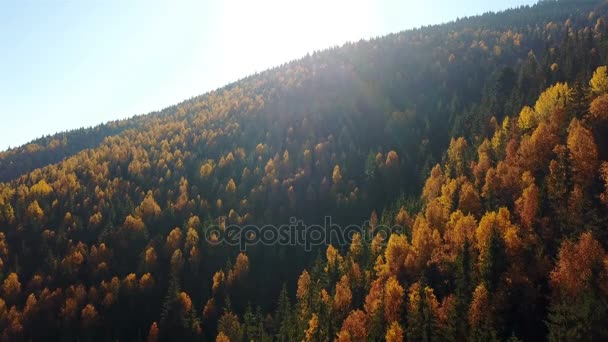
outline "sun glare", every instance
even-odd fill
[[[315,0],[299,2],[276,0],[250,1],[229,0],[224,2],[222,11],[223,17],[221,21],[223,26],[219,31],[222,37],[222,41],[225,65],[242,65],[242,55],[247,54],[250,63],[269,62],[282,62],[294,59],[312,51],[343,44],[347,41],[355,41],[365,37],[374,18],[373,7],[370,1],[354,0],[341,0],[333,1]]]

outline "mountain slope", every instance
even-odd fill
[[[566,209],[545,195],[550,162],[560,163],[555,145],[571,146],[567,128],[572,118],[584,119],[592,96],[585,87],[597,67],[608,63],[605,16],[608,9],[602,1],[554,1],[400,33],[319,52],[147,116],[99,126],[89,131],[68,133],[0,154],[0,201],[0,252],[3,286],[0,307],[0,327],[7,338],[23,339],[60,338],[136,339],[157,333],[163,338],[215,339],[218,331],[231,339],[330,339],[339,336],[383,338],[397,321],[392,334],[398,336],[402,325],[409,339],[420,340],[426,331],[462,338],[544,338],[550,270],[556,257],[569,261],[568,250],[585,243],[599,251],[607,240],[600,230],[605,214],[599,200],[599,161],[607,159],[600,126],[585,122],[581,128],[594,130],[598,153],[589,184],[579,191],[569,182],[565,193],[591,202],[577,210],[593,214],[579,216],[576,231],[551,220]],[[328,215],[336,225],[361,224],[373,212],[371,224],[404,224],[407,238],[391,238],[385,250],[372,242],[327,249],[321,244],[306,252],[302,246],[250,246],[242,255],[237,248],[205,241],[214,226],[288,224],[291,218],[322,224]],[[507,217],[507,232],[490,230],[487,247],[466,234],[482,228],[482,223]],[[384,290],[409,299],[376,321],[374,306],[388,303],[369,295],[386,296]],[[454,328],[444,324],[448,315],[471,316],[490,301],[497,311],[490,319],[474,317]],[[549,93],[547,103],[515,118],[525,105],[534,106],[542,91],[558,82],[569,82],[568,91]],[[532,199],[523,195],[535,183],[542,195],[536,212],[526,206]],[[286,304],[304,267],[309,269],[297,283],[297,311]],[[446,218],[453,218],[471,241],[451,233]],[[528,299],[530,307],[501,305],[496,300]],[[562,253],[561,243],[592,231]],[[277,313],[274,301],[285,282],[287,286]],[[513,249],[507,237],[525,241],[525,248]],[[412,249],[411,258],[390,266],[394,256],[407,257]],[[423,306],[456,299],[452,313],[449,305]],[[413,321],[415,312],[426,310],[431,314]],[[505,264],[486,263],[504,254]],[[261,306],[258,314],[248,309],[249,304]],[[551,302],[551,314],[564,314]],[[520,287],[502,284],[519,281],[527,285]],[[464,195],[472,197],[472,204],[462,204]],[[494,297],[494,292],[522,291]],[[553,103],[567,93],[568,101]],[[468,274],[457,267],[476,268]],[[553,115],[566,111],[563,121]],[[458,291],[454,286],[468,278]],[[365,325],[364,333],[353,329]],[[443,167],[431,167],[443,160]]]

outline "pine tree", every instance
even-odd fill
[[[274,319],[276,331],[275,336],[276,340],[280,342],[288,342],[293,334],[294,327],[293,325],[291,304],[288,295],[286,285],[284,283],[279,296],[278,303]]]

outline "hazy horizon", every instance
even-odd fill
[[[333,1],[329,7],[321,1],[306,2],[306,6],[273,1],[254,3],[233,0],[220,3],[205,4],[185,2],[170,6],[159,2],[147,3],[145,7],[117,2],[100,4],[84,3],[8,3],[0,15],[0,37],[4,43],[6,61],[1,66],[0,99],[3,124],[0,133],[0,151],[19,146],[43,136],[149,113],[221,87],[248,76],[302,57],[310,53],[346,43],[385,35],[422,26],[445,23],[464,17],[537,3],[529,0],[508,0],[492,3],[477,0],[458,5],[444,0],[435,0],[425,4],[401,4],[397,1],[348,1],[348,15],[341,15],[346,1]]]

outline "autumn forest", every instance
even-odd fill
[[[608,22],[608,2],[597,0],[558,0],[402,32],[319,51],[155,113],[39,138],[23,146],[0,152],[0,337],[2,341],[353,341],[608,341]],[[287,225],[295,219],[309,225],[323,225],[328,216],[336,227],[351,227],[348,242],[315,243],[311,248],[296,244],[249,244],[245,250],[220,238],[233,227]],[[389,234],[379,234],[378,226],[400,228]]]

